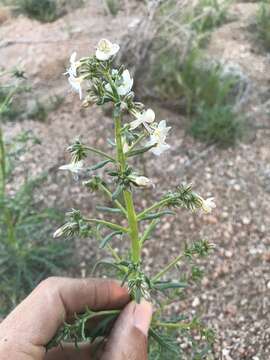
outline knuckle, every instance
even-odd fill
[[[57,287],[59,282],[59,278],[55,276],[51,276],[47,278],[43,280],[42,280],[38,286],[38,289],[42,291],[50,291],[54,292]]]

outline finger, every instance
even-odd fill
[[[81,342],[77,348],[74,344],[64,344],[63,346],[59,346],[49,351],[46,355],[44,360],[90,360],[88,359],[95,360],[100,359],[104,346],[104,340],[97,340],[91,344],[87,343],[83,344]]]
[[[66,344],[62,347],[58,347],[51,350],[46,354],[45,359],[46,360],[89,360],[91,352],[91,345],[87,344],[80,344],[79,348],[77,348],[72,344]]]
[[[152,305],[145,301],[140,304],[132,302],[127,305],[121,313],[115,324],[111,334],[106,345],[104,353],[101,359],[104,360],[147,360],[147,335],[151,321],[152,311]]]
[[[0,340],[4,338],[6,342],[12,337],[13,339],[18,337],[20,342],[26,342],[38,346],[42,346],[48,343],[64,320],[68,318],[71,314],[82,312],[88,307],[93,310],[110,309],[122,308],[129,300],[129,296],[127,290],[119,285],[116,281],[110,280],[88,279],[79,279],[61,278],[53,277],[44,281],[14,310],[1,325],[0,330]]]

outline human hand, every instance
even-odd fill
[[[65,319],[67,321],[76,313],[83,312],[87,307],[92,310],[123,309],[115,323],[104,349],[97,359],[104,360],[147,360],[147,334],[151,320],[152,308],[150,304],[144,301],[140,305],[130,301],[127,290],[112,280],[86,279],[73,279],[52,277],[44,281],[19,305],[9,315],[0,325],[0,360],[93,360],[92,348],[89,344],[82,346],[79,350],[70,345],[63,348],[58,348],[46,353],[45,347],[54,335]]]

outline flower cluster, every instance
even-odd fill
[[[98,43],[95,55],[88,58],[83,58],[77,61],[75,52],[70,56],[70,66],[65,73],[68,77],[70,83],[74,91],[79,94],[81,100],[83,97],[83,85],[87,82],[87,94],[84,103],[87,106],[94,102],[99,105],[111,101],[119,104],[121,109],[128,111],[135,119],[128,124],[127,131],[132,132],[145,131],[145,137],[149,137],[144,145],[154,154],[158,156],[170,148],[166,141],[167,136],[171,128],[166,126],[166,120],[162,120],[158,123],[155,122],[155,112],[151,109],[145,109],[141,103],[134,102],[134,93],[132,92],[133,80],[128,70],[123,68],[117,69],[111,67],[112,61],[114,57],[120,49],[119,45],[111,43],[109,40],[103,39]],[[80,167],[72,165],[70,166],[62,167],[62,169],[66,169],[77,173]],[[127,140],[123,139],[125,146],[125,153],[130,149]]]

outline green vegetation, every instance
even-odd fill
[[[174,99],[174,101],[182,102],[182,108],[190,120],[188,123],[188,132],[196,138],[206,142],[210,144],[214,143],[222,147],[230,146],[236,143],[237,139],[241,138],[242,130],[242,123],[234,110],[235,94],[237,85],[239,80],[236,76],[230,75],[224,75],[223,69],[220,64],[212,63],[204,57],[198,48],[193,48],[187,55],[182,63],[179,62],[179,57],[174,49],[163,53],[160,57],[156,58],[151,78],[154,82],[154,88],[162,99]]]
[[[218,1],[214,0],[200,0],[194,5],[189,4],[182,9],[177,0],[172,0],[163,3],[159,9],[156,18],[156,26],[159,30],[158,37],[154,38],[151,47],[152,54],[147,65],[146,86],[148,90],[145,95],[152,95],[186,115],[187,119],[187,132],[196,138],[209,144],[215,144],[221,147],[233,146],[241,138],[243,130],[243,122],[235,110],[239,96],[243,91],[242,87],[243,83],[242,75],[236,74],[225,68],[226,66],[207,57],[205,47],[211,31],[228,20],[228,8],[231,0]],[[145,73],[146,67],[141,70]]]
[[[2,104],[1,117],[1,122],[10,121],[15,121],[22,120],[28,118],[39,121],[45,121],[50,113],[56,111],[62,104],[64,99],[62,96],[58,95],[51,96],[45,99],[40,99],[36,97],[32,98],[31,105],[27,103],[27,99],[25,95],[27,93],[31,93],[31,90],[24,80],[19,79],[19,83],[16,79],[13,83],[6,86],[0,86],[0,104]],[[13,94],[8,103],[5,102],[5,99],[10,96],[8,94]]]
[[[18,0],[17,3],[18,7],[20,11],[21,12],[25,14],[29,17],[37,20],[43,22],[52,22],[54,21],[61,15],[58,10],[57,4],[55,0]]]
[[[47,118],[50,112],[53,112],[57,110],[62,104],[64,99],[62,96],[57,95],[53,96],[52,96],[47,99],[42,101],[38,99],[36,100],[35,101],[33,106],[30,110],[26,115],[30,118],[34,120],[41,121],[46,121]]]
[[[0,73],[1,78],[9,76],[9,80],[8,84],[4,83],[0,85],[0,95],[1,117],[1,121],[12,121],[22,116],[26,111],[26,105],[22,98],[22,93],[30,92],[30,89],[26,82],[24,74],[22,70],[15,68],[11,72],[7,72],[3,70]]]
[[[216,144],[219,146],[224,148],[235,145],[238,139],[241,139],[243,131],[243,124],[240,118],[233,110],[231,106],[227,105],[215,105],[212,107],[207,107],[202,106],[191,119],[191,123],[188,130],[193,137],[205,142],[209,144]]]
[[[8,141],[4,137],[3,131],[0,122],[0,240],[0,271],[1,275],[0,294],[0,314],[5,314],[33,289],[39,281],[50,275],[60,274],[64,270],[68,268],[71,262],[73,252],[70,242],[52,240],[52,234],[54,226],[61,221],[62,217],[55,209],[48,209],[37,196],[43,186],[47,175],[32,179],[27,168],[23,168],[21,157],[37,143],[37,139],[28,132],[22,134]],[[3,114],[7,114],[16,90],[12,87],[6,97],[1,99],[0,108],[0,119],[3,120]],[[16,171],[18,163],[22,169],[19,181],[13,182],[14,178],[18,178]]]
[[[270,50],[270,4],[266,2],[262,2],[260,5],[257,15],[257,23],[258,35],[262,42],[264,46],[267,50]]]
[[[81,6],[85,3],[85,0],[0,0],[0,4],[11,6],[15,13],[24,14],[28,17],[37,20],[41,22],[52,22],[56,20],[60,17],[64,15],[71,10],[75,9]]]
[[[121,8],[120,0],[105,0],[105,6],[108,11],[111,15],[116,16],[120,10]]]
[[[211,31],[215,28],[220,26],[227,21],[227,17],[228,7],[231,1],[229,0],[200,0],[197,6],[193,8],[192,14],[188,19],[191,25],[192,29],[196,30],[197,33],[202,33]]]

